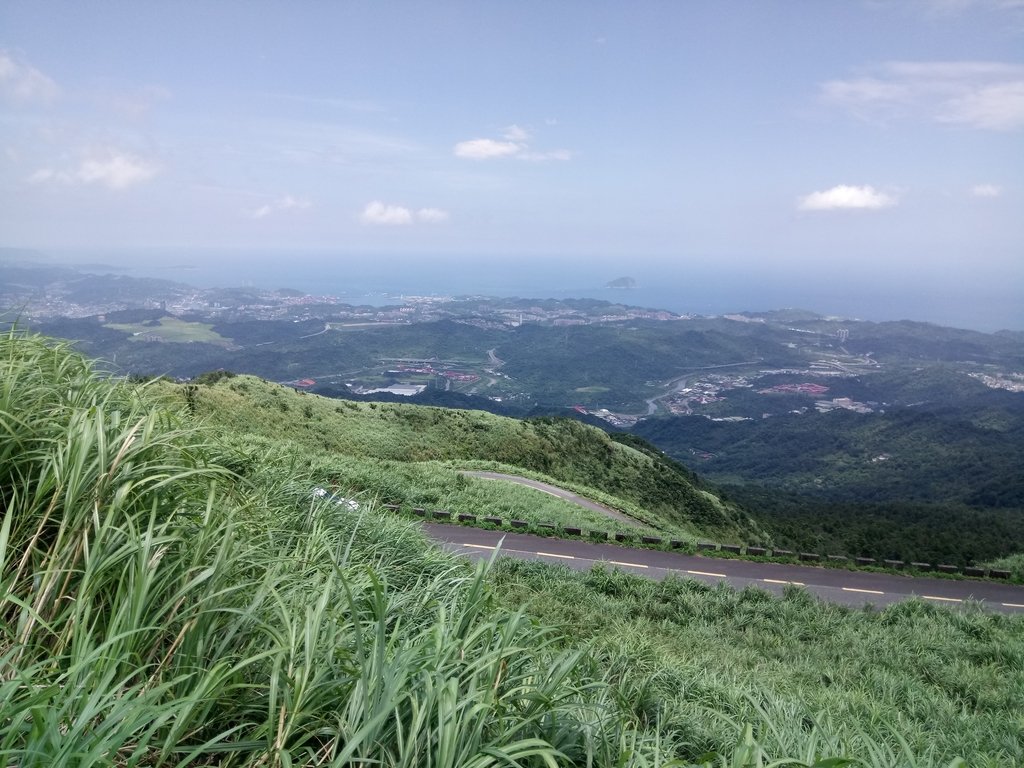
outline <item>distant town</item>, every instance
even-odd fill
[[[672,324],[715,320],[707,317],[591,299],[530,299],[443,295],[375,295],[377,305],[352,303],[353,297],[312,295],[288,288],[272,290],[250,287],[203,289],[175,282],[110,274],[95,274],[66,266],[25,263],[0,259],[0,309],[10,318],[38,324],[71,319],[102,332],[119,331],[135,342],[164,344],[203,343],[234,354],[275,342],[257,332],[240,339],[232,329],[251,322],[295,323],[297,331],[287,336],[302,341],[331,333],[451,321],[485,331],[511,331],[527,325],[561,328],[650,322]],[[761,420],[776,415],[844,411],[868,415],[885,409],[885,403],[853,398],[839,382],[879,371],[884,365],[870,352],[848,352],[851,330],[841,319],[796,312],[785,315],[729,314],[717,319],[726,325],[773,329],[775,349],[791,350],[804,365],[774,368],[761,354],[722,365],[683,367],[684,374],[636,384],[647,409],[642,412],[603,402],[604,387],[569,388],[559,405],[626,429],[653,415],[690,416],[728,422]],[[385,394],[412,397],[430,388],[484,397],[501,404],[527,406],[536,400],[534,391],[501,369],[504,364],[495,349],[479,349],[459,360],[383,357],[354,369],[326,370],[305,366],[287,384],[303,391],[340,386],[357,395]],[[972,364],[963,371],[990,388],[1024,393],[1024,372]],[[618,278],[616,287],[627,287],[627,278]],[[810,328],[799,324],[804,315]]]

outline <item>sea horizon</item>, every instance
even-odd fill
[[[962,289],[954,295],[936,281],[921,280],[914,285],[852,274],[844,280],[819,276],[814,270],[804,274],[726,269],[703,263],[669,266],[654,259],[601,257],[572,259],[536,256],[471,257],[439,254],[377,253],[357,254],[323,250],[261,249],[161,248],[157,249],[49,250],[39,252],[46,263],[65,264],[100,274],[107,272],[170,280],[202,288],[255,287],[268,290],[285,288],[362,304],[385,304],[400,296],[484,296],[547,299],[590,298],[684,314],[713,315],[798,308],[828,316],[876,322],[910,320],[985,332],[1024,331],[1024,305],[1012,284],[1000,292]],[[607,283],[625,276],[636,281],[633,288],[611,288]]]

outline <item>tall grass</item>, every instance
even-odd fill
[[[871,766],[945,766],[962,756],[973,766],[1024,765],[1024,621],[1019,617],[987,613],[979,609],[952,610],[916,601],[894,605],[883,611],[855,610],[825,603],[794,587],[780,600],[759,589],[736,590],[677,578],[656,582],[620,572],[595,569],[582,575],[546,564],[503,561],[492,575],[509,604],[522,606],[588,647],[624,703],[622,709],[672,735],[682,755],[721,752],[745,722],[753,724],[756,741],[765,754],[795,756],[808,763],[812,755],[858,757]]]
[[[695,732],[666,693],[689,684],[689,666],[674,670],[624,644],[567,637],[494,593],[492,563],[473,569],[427,546],[415,527],[365,508],[359,513],[313,499],[309,457],[263,443],[248,447],[187,424],[186,417],[148,405],[148,392],[101,379],[69,348],[13,331],[0,340],[0,765],[11,766],[465,766],[711,766],[725,768],[843,764],[821,758],[851,750],[860,766],[926,765],[892,739],[835,740],[829,727],[790,728],[793,713],[777,703],[739,710],[709,695]],[[728,720],[717,741],[694,737],[709,717]]]
[[[7,765],[132,765],[210,763],[229,765],[364,764],[409,765],[553,765],[565,750],[595,751],[576,712],[589,690],[578,655],[552,650],[550,634],[520,614],[494,611],[482,570],[474,573],[453,562],[421,569],[425,558],[409,530],[375,520],[369,546],[351,531],[358,521],[308,499],[309,484],[292,466],[268,465],[259,485],[242,483],[210,459],[219,450],[168,414],[147,408],[136,392],[101,381],[68,349],[12,334],[1,341],[0,448],[4,512],[0,535],[0,762]],[[388,585],[388,573],[412,567],[422,573],[412,588],[397,590]]]

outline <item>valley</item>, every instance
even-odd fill
[[[925,560],[962,566],[994,561],[1024,550],[1024,479],[1016,469],[1024,464],[1024,394],[1017,390],[1024,366],[1024,345],[1018,333],[987,334],[910,322],[872,323],[793,310],[712,317],[677,314],[598,301],[469,297],[413,297],[390,307],[358,307],[292,290],[223,289],[199,291],[176,284],[159,287],[125,278],[55,276],[21,267],[7,287],[9,297],[18,283],[48,295],[74,295],[82,312],[103,309],[103,313],[68,318],[66,304],[48,305],[23,292],[25,319],[42,332],[69,339],[116,373],[184,379],[220,370],[251,374],[301,391],[354,401],[378,400],[486,411],[511,417],[566,417],[602,427],[612,434],[637,434],[735,499],[784,547],[880,559]]]

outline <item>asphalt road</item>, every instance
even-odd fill
[[[459,473],[469,477],[506,481],[533,488],[548,494],[565,500],[590,510],[595,511],[619,522],[636,525],[641,522],[618,511],[556,486],[539,481],[515,475],[484,471],[463,471]]]
[[[987,609],[1008,613],[1024,613],[1024,586],[988,581],[903,576],[885,573],[694,556],[665,551],[629,548],[616,545],[480,529],[462,526],[424,523],[425,532],[447,550],[475,559],[490,557],[499,545],[501,554],[520,559],[562,564],[577,570],[586,570],[598,563],[654,579],[661,579],[673,574],[711,584],[725,582],[738,589],[752,585],[780,595],[787,584],[799,586],[827,601],[854,606],[873,605],[880,607],[914,597],[955,608],[973,600]]]

